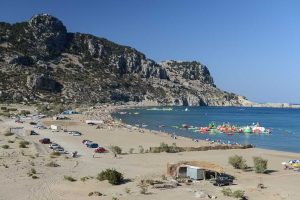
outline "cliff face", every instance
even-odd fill
[[[148,59],[145,55],[130,47],[119,45],[105,39],[86,34],[76,33],[68,33],[63,23],[53,16],[43,14],[32,17],[29,21],[15,24],[0,23],[0,101],[6,101],[10,100],[17,101],[56,101],[68,103],[76,102],[81,103],[86,103],[126,101],[134,101],[138,102],[147,101],[155,104],[170,105],[233,105],[237,106],[244,105],[248,101],[243,97],[222,91],[216,87],[207,67],[197,62],[187,62],[167,61],[159,64],[152,60]]]

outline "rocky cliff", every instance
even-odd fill
[[[242,106],[250,103],[243,97],[235,94],[222,91],[216,87],[207,67],[197,62],[187,62],[169,61],[157,63],[133,48],[116,44],[103,38],[96,37],[92,35],[77,33],[69,33],[61,21],[54,17],[46,14],[33,16],[28,22],[12,24],[1,22],[0,27],[0,101],[26,101],[31,102],[40,101],[74,103],[116,102],[123,101],[150,102],[161,105],[209,105]]]

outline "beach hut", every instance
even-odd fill
[[[16,135],[26,137],[24,136],[29,136],[31,132],[30,130],[25,130],[25,128],[23,127],[11,127],[10,129],[10,133],[12,133]]]
[[[203,161],[184,161],[176,164],[168,164],[167,167],[167,173],[169,176],[178,177],[185,177],[190,178],[194,180],[204,180],[208,179],[215,178],[220,174],[224,172],[223,168],[215,164]]]
[[[192,179],[197,180],[201,180],[205,179],[205,170],[198,167],[192,166],[187,166],[186,176]]]
[[[10,133],[12,133],[16,135],[23,136],[27,135],[26,134],[26,132],[24,128],[25,127],[11,127],[10,129]]]

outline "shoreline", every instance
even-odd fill
[[[124,122],[123,121],[121,122],[119,120],[112,116],[112,114],[117,112],[121,112],[125,110],[144,109],[150,108],[153,107],[171,107],[169,106],[144,106],[128,104],[128,105],[115,106],[113,105],[107,105],[111,108],[109,112],[107,113],[112,119],[117,121],[124,124],[124,125],[128,125],[132,126],[134,125],[127,124]],[[249,144],[253,146],[252,148],[255,149],[262,150],[271,151],[283,154],[291,154],[300,155],[300,152],[283,151],[281,150],[272,149],[257,147],[253,144]],[[159,131],[154,129],[146,128],[141,128],[139,127],[138,129],[146,130],[156,134],[162,134],[166,136],[169,136],[173,134],[163,131]],[[176,135],[177,137],[188,141],[189,140],[193,140],[193,138],[184,136],[180,136]],[[197,139],[208,144],[208,145],[212,145],[209,142],[204,139]],[[240,144],[240,146],[244,146],[248,144]],[[181,107],[183,106],[179,106],[177,107]],[[214,143],[217,144],[218,146],[218,143]]]

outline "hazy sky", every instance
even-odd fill
[[[0,8],[0,20],[13,23],[27,20],[33,15],[39,13],[49,13],[61,19],[70,32],[78,32],[89,33],[106,38],[118,43],[131,46],[144,53],[151,59],[158,61],[173,59],[174,60],[199,61],[208,66],[217,86],[224,90],[238,93],[247,97],[251,100],[259,102],[300,102],[300,1],[294,0],[197,0],[122,0],[115,1],[111,0],[104,1],[98,0],[81,1],[70,0],[2,0]]]

